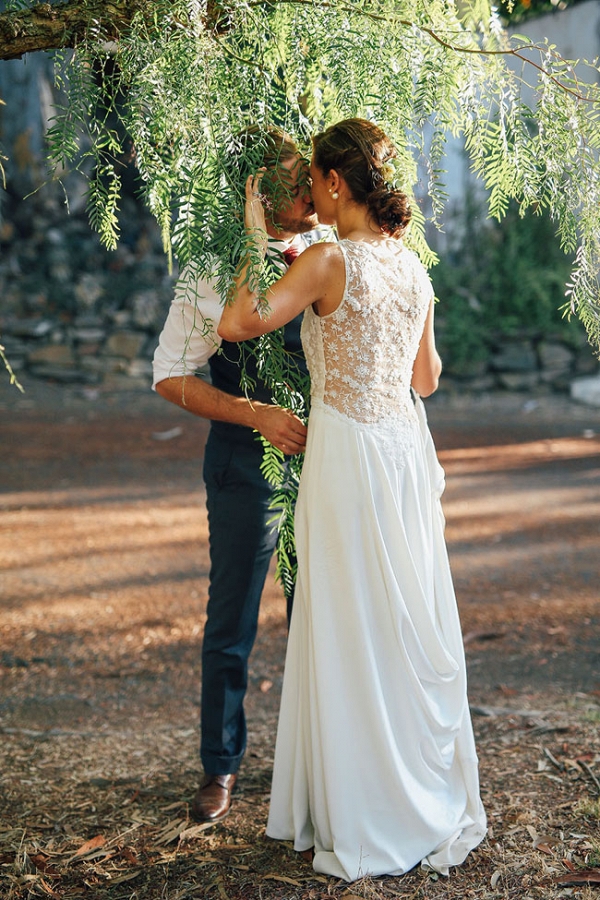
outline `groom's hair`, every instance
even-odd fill
[[[268,199],[268,206],[271,210],[280,206],[282,198],[288,195],[289,173],[280,165],[298,156],[299,151],[292,138],[281,129],[273,126],[265,127],[252,125],[233,135],[224,145],[220,157],[221,166],[220,177],[222,190],[234,208],[234,216],[238,217],[242,226],[245,194],[245,186],[248,176],[265,166],[267,170],[261,184],[261,191]],[[230,222],[224,227],[222,221],[217,221],[213,239],[214,245],[219,244],[222,253],[222,233],[230,234]],[[239,247],[229,241],[233,261],[236,266],[239,261]]]
[[[275,169],[279,163],[285,162],[297,156],[299,151],[292,138],[282,130],[274,126],[264,127],[256,125],[251,125],[234,135],[226,151],[231,174],[239,184],[244,184],[248,176],[262,167],[269,169]]]

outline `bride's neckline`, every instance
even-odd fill
[[[358,246],[368,247],[375,251],[381,248],[388,250],[395,254],[403,250],[404,246],[402,239],[388,238],[379,241],[357,240],[350,238],[341,238],[339,242],[342,243],[349,243]]]

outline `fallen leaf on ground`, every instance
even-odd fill
[[[552,836],[548,835],[537,835],[534,839],[534,848],[539,849],[543,845],[550,847],[550,846],[554,846],[560,843],[560,841]]]
[[[502,872],[500,870],[496,870],[491,877],[490,884],[492,889],[495,889],[498,882],[502,876]]]
[[[559,884],[573,885],[600,884],[600,869],[594,868],[595,869],[581,870],[570,873],[566,875],[558,876],[553,879],[554,883]]]
[[[268,874],[262,877],[266,880],[272,880],[277,881],[296,886],[301,886],[301,882],[297,880],[285,876],[273,874]]]
[[[179,841],[184,842],[192,839],[207,830],[208,828],[213,827],[214,823],[210,822],[203,823],[187,828],[179,833]]]
[[[179,436],[183,433],[183,428],[177,426],[168,430],[160,432],[153,432],[151,437],[155,440],[160,441],[168,441],[173,439]]]
[[[138,876],[144,870],[141,868],[134,871],[127,873],[119,875],[113,878],[108,878],[108,883],[112,886],[132,880]]]
[[[188,819],[175,819],[167,823],[155,838],[155,845],[167,845],[176,839],[185,830],[188,823]]]
[[[29,858],[39,872],[50,875],[58,875],[60,874],[56,867],[49,863],[48,858],[40,853],[35,855],[30,855]]]
[[[40,884],[45,894],[57,900],[61,900],[61,894],[55,892],[53,888],[43,879],[41,879]]]
[[[97,835],[80,846],[73,856],[75,857],[79,857],[93,851],[103,847],[106,842],[106,838],[102,835]]]
[[[463,644],[468,644],[474,641],[487,641],[499,639],[505,636],[506,632],[504,631],[471,631],[466,633],[463,639]]]

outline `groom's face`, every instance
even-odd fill
[[[267,230],[273,238],[289,239],[298,234],[307,232],[318,226],[318,220],[313,207],[309,186],[307,162],[298,155],[279,163],[276,169],[268,173],[272,187],[270,192],[273,199],[273,207],[267,214]]]

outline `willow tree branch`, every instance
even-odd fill
[[[318,5],[323,8],[329,8],[335,11],[343,10],[349,14],[358,15],[371,20],[383,23],[392,21],[406,28],[416,28],[444,48],[458,54],[468,54],[486,57],[494,56],[513,57],[530,66],[542,74],[564,91],[578,99],[590,104],[600,104],[598,96],[585,94],[578,89],[570,87],[552,72],[526,55],[526,51],[535,51],[542,53],[547,48],[538,44],[524,44],[511,48],[502,48],[494,50],[476,46],[467,46],[447,40],[432,29],[424,25],[392,15],[374,13],[367,9],[355,7],[338,0],[319,0]],[[250,0],[249,6],[261,6],[268,2],[272,7],[282,3],[314,7],[316,0]],[[558,60],[567,62],[554,50],[553,55]],[[574,72],[571,70],[573,81],[577,82]]]
[[[20,58],[24,53],[74,47],[86,39],[100,37],[105,41],[117,40],[129,28],[137,13],[153,25],[155,3],[151,0],[68,0],[61,4],[40,3],[26,10],[11,11],[0,14],[0,60]],[[384,15],[337,0],[319,0],[318,6],[360,15],[375,21],[387,22],[391,18],[404,27],[417,28],[443,47],[455,53],[512,57],[532,67],[565,91],[580,100],[594,104],[599,102],[596,94],[586,95],[578,86],[574,88],[528,55],[532,51],[542,52],[544,48],[534,44],[495,50],[461,44],[445,39],[429,27],[393,16]],[[206,27],[218,35],[230,30],[226,8],[217,0],[212,0],[207,5]],[[315,6],[315,0],[249,0],[248,6],[276,6],[280,3]]]
[[[127,29],[136,13],[147,11],[152,4],[145,0],[72,0],[59,5],[40,3],[30,9],[4,12],[0,16],[0,59],[12,59],[21,57],[24,53],[75,47],[88,37],[98,34],[107,40],[116,39],[122,31]]]
[[[26,53],[75,47],[86,40],[97,36],[107,41],[115,41],[128,30],[135,16],[140,15],[152,26],[154,22],[156,4],[151,0],[67,0],[62,4],[39,3],[25,10],[7,11],[0,13],[0,60],[18,59]],[[221,19],[222,11],[218,0],[208,3],[206,27],[218,33],[226,29],[226,22]]]

